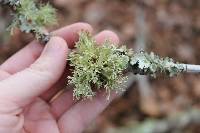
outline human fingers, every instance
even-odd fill
[[[0,84],[0,88],[2,88],[2,90],[0,93],[0,98],[3,99],[9,100],[14,102],[21,106],[23,106],[29,103],[34,98],[42,93],[51,87],[60,77],[65,67],[67,55],[68,48],[66,43],[62,38],[58,37],[52,37],[51,39],[44,49],[44,50],[39,58],[28,68],[13,75],[6,79],[1,81]]]
[[[22,70],[30,66],[40,55],[44,47],[44,46],[40,44],[36,41],[33,41],[18,52],[12,56],[0,66],[0,69],[10,74],[13,74]],[[53,34],[53,35],[62,37],[66,41],[70,48],[72,48],[77,40],[78,38],[78,32],[82,30],[89,31],[87,32],[92,32],[93,29],[92,28],[89,24],[85,23],[76,23],[71,25],[70,25],[57,30],[51,33]]]
[[[55,115],[56,118],[58,118],[74,104],[77,102],[73,100],[72,96],[73,92],[70,90],[71,91],[66,91],[61,95],[58,97],[51,103],[52,111]],[[98,44],[101,44],[107,39],[111,41],[115,44],[117,45],[119,43],[119,39],[117,35],[111,31],[107,30],[101,32],[95,36],[95,39]],[[73,88],[68,88],[71,89]]]

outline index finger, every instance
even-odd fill
[[[64,103],[63,100],[65,101],[69,99],[66,97],[68,92],[67,92],[53,103],[52,104],[52,111],[55,115],[57,117],[61,116],[60,117],[58,121],[58,124],[61,131],[66,132],[82,132],[98,115],[109,105],[112,100],[119,96],[120,95],[112,91],[109,100],[106,99],[106,95],[107,95],[106,91],[100,91],[102,92],[98,92],[96,96],[91,100],[91,99],[80,101],[74,104],[73,101],[68,101]],[[95,40],[99,43],[105,42],[106,39],[108,39],[113,43],[118,45],[119,41],[119,39],[117,35],[111,31],[106,30],[98,34],[95,38]],[[72,126],[76,123],[76,127]],[[66,112],[66,108],[68,109]]]
[[[12,56],[7,60],[0,66],[0,69],[7,72],[11,74],[13,74],[22,70],[30,66],[40,55],[44,47],[36,41],[33,41],[18,52]],[[93,29],[92,28],[89,24],[85,23],[77,23],[70,25],[57,30],[51,33],[54,35],[56,35],[62,37],[67,43],[69,48],[73,48],[73,47],[75,43],[78,39],[78,32],[82,30],[85,30],[89,32],[92,32]]]

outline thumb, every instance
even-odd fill
[[[66,43],[62,38],[58,37],[52,37],[51,39],[44,49],[40,57],[28,68],[11,76],[5,80],[1,81],[0,84],[0,97],[1,99],[5,98],[7,100],[11,100],[21,106],[23,106],[29,103],[34,98],[42,93],[48,89],[59,79],[63,72],[65,67],[67,55],[67,52],[68,48]]]

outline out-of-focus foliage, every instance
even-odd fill
[[[110,133],[173,133],[182,132],[189,126],[193,124],[199,124],[200,120],[200,116],[199,115],[200,111],[197,109],[191,109],[191,110],[176,114],[177,115],[172,115],[172,116],[166,119],[161,120],[151,119],[147,120],[144,122],[136,124],[130,125],[127,127],[116,129],[111,129],[107,131]]]

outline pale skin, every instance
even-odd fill
[[[0,67],[0,119],[0,133],[46,133],[44,132],[53,133],[81,133],[108,105],[117,95],[113,94],[111,95],[110,100],[106,100],[105,92],[98,92],[96,96],[91,100],[77,101],[73,100],[72,89],[67,90],[52,100],[53,97],[62,89],[66,87],[66,78],[69,71],[67,66],[66,68],[67,61],[66,61],[69,48],[73,48],[74,44],[78,39],[78,32],[82,30],[86,30],[92,33],[92,28],[89,24],[83,23],[76,23],[60,29],[53,32],[54,35],[48,43],[44,46],[34,41],[29,44],[4,62]],[[110,39],[113,43],[118,44],[119,40],[116,34],[110,31],[103,31],[93,36],[99,44],[106,39]]]

